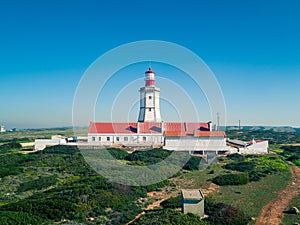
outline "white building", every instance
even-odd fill
[[[202,122],[162,122],[160,111],[160,97],[159,99],[160,89],[155,86],[155,73],[150,67],[145,73],[145,87],[140,88],[140,108],[138,122],[123,123],[103,122],[90,122],[88,134],[88,143],[99,145],[132,147],[133,146],[151,146],[162,147],[169,150],[186,151],[192,152],[193,151],[226,151],[230,149],[226,144],[226,134],[222,131],[212,131],[211,122],[204,123]]]
[[[2,126],[1,124],[0,129],[1,134],[2,132],[6,132],[5,126],[3,124]]]
[[[269,152],[269,144],[267,140],[253,140],[249,142],[245,142],[238,140],[230,140],[230,138],[227,142],[230,147],[230,153],[250,154],[268,154]]]

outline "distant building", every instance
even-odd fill
[[[188,213],[192,213],[201,217],[205,216],[204,215],[204,196],[201,190],[197,189],[182,189],[181,194],[182,192],[182,212],[186,214]]]
[[[3,125],[1,125],[0,128],[0,132],[6,132],[5,126]]]

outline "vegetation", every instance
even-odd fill
[[[283,171],[288,170],[288,166],[286,162],[282,159],[279,157],[275,155],[266,155],[258,156],[256,155],[238,156],[238,154],[231,154],[233,155],[229,155],[226,157],[230,159],[234,159],[237,161],[234,161],[225,165],[224,166],[225,169],[248,173],[249,177],[249,181],[258,181],[263,177],[264,177],[268,174],[275,173],[279,171]]]
[[[242,173],[238,173],[240,174],[230,174],[220,175],[214,178],[212,181],[216,184],[220,186],[229,185],[243,185],[248,183],[249,182],[249,178],[248,174]]]
[[[176,178],[172,178],[172,186],[169,180],[143,187],[129,187],[113,183],[96,173],[85,161],[77,147],[63,146],[50,147],[41,152],[30,154],[19,154],[19,139],[1,135],[2,144],[0,149],[0,224],[51,224],[66,219],[73,223],[79,223],[88,224],[86,218],[93,217],[95,224],[124,224],[132,219],[141,211],[143,207],[150,203],[146,193],[150,191],[156,191],[168,186],[169,190],[176,186],[183,188],[208,188],[212,181],[223,186],[218,187],[218,191],[210,195],[216,200],[205,199],[205,209],[209,219],[203,220],[196,216],[191,214],[184,215],[174,209],[181,207],[181,196],[168,199],[161,203],[162,209],[150,211],[132,224],[249,224],[249,216],[256,217],[264,205],[276,196],[279,190],[283,188],[291,178],[285,159],[297,163],[300,147],[284,146],[285,147],[275,146],[280,156],[274,155],[244,156],[237,154],[233,154],[219,160],[220,164],[210,165],[208,170],[198,171],[201,158],[191,157],[182,170],[178,173]],[[109,148],[109,153],[115,158],[129,164],[149,166],[160,162],[169,156],[172,152],[160,149],[155,149],[147,151],[139,151],[129,154],[121,149]],[[49,130],[39,134],[35,131],[26,131],[38,136],[49,135],[56,131]],[[297,221],[286,215],[284,221]],[[300,207],[297,198],[292,206]],[[63,135],[71,130],[59,130]],[[237,187],[236,184],[244,184]],[[30,136],[28,140],[34,136]]]
[[[300,167],[300,146],[282,146],[281,148],[283,151],[279,153],[281,155],[287,159],[287,160],[292,162],[299,167]]]
[[[250,221],[250,217],[246,215],[243,211],[237,209],[229,205],[222,203],[216,203],[210,199],[209,198],[205,200],[205,213],[209,216],[207,220],[210,224],[219,225],[229,225],[227,224],[234,225],[244,225],[249,223]]]
[[[287,144],[300,143],[300,133],[299,131],[295,132],[277,132],[270,130],[261,131],[253,130],[227,130],[226,132],[227,136],[231,138],[232,139],[237,139],[247,141],[254,139],[252,138],[258,139],[269,140],[270,145],[271,144]]]
[[[201,218],[193,214],[184,214],[180,212],[176,211],[172,209],[162,209],[164,210],[160,210],[150,211],[140,218],[132,223],[132,225],[154,225],[152,224],[159,225],[209,225],[209,223],[205,221],[200,219]]]
[[[182,196],[180,195],[176,197],[172,197],[162,202],[161,203],[160,205],[164,208],[170,208],[172,209],[181,208],[182,204]]]
[[[299,223],[300,219],[300,214],[290,214],[286,213],[285,212],[284,217],[282,221],[282,224],[287,225],[293,225]],[[296,208],[300,209],[300,195],[297,196],[297,197],[292,200],[286,210],[288,210],[293,207],[298,207]]]

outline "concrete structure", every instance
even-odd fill
[[[145,83],[145,87],[140,88],[140,108],[138,121],[141,122],[161,122],[160,105],[160,98],[159,93],[160,95],[160,89],[156,87],[155,86],[155,72],[150,68],[144,73],[146,74]]]
[[[59,135],[54,135],[56,136],[52,136],[51,139],[37,139],[35,140],[34,149],[37,150],[44,150],[46,147],[51,146],[66,144],[67,142],[66,138]]]
[[[188,213],[192,213],[201,217],[205,216],[204,215],[204,196],[201,190],[197,189],[182,189],[182,212],[186,214]]]
[[[228,139],[227,142],[227,144],[231,147],[230,149],[230,153],[250,154],[268,154],[269,152],[269,144],[267,140],[253,140],[249,142],[245,142],[238,140],[232,140]]]

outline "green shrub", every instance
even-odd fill
[[[137,220],[132,223],[132,225],[162,225],[209,225],[209,223],[205,221],[201,220],[202,219],[198,216],[190,213],[186,214],[176,211],[172,209],[164,209],[162,210],[153,210],[148,212]]]
[[[182,196],[180,195],[176,197],[172,197],[162,202],[161,203],[160,205],[165,208],[169,208],[173,209],[180,208],[182,205]]]
[[[218,176],[214,178],[213,178],[212,182],[216,184],[221,186],[228,185],[243,185],[248,183],[249,182],[249,178],[248,174],[244,173],[240,173],[242,174],[227,174]]]
[[[124,160],[129,154],[124,150],[115,148],[109,148],[107,149],[110,154],[116,159],[120,160]]]
[[[234,160],[241,161],[245,160],[245,156],[241,155],[237,153],[232,154],[226,156],[228,157],[226,158]]]
[[[34,216],[24,212],[17,212],[3,211],[1,212],[0,213],[0,224],[3,225],[14,225],[18,224],[19,225],[37,224],[41,224],[46,221],[36,216]]]
[[[40,190],[56,184],[57,179],[55,175],[51,176],[45,177],[42,177],[36,180],[26,182],[21,184],[18,190],[18,192],[22,192],[30,190]]]
[[[188,161],[184,166],[183,169],[188,170],[198,170],[199,168],[200,163],[202,159],[203,158],[192,156],[191,157]]]
[[[223,167],[226,169],[233,170],[243,172],[251,171],[255,168],[255,164],[254,162],[250,162],[240,161],[241,162],[227,164]]]
[[[205,203],[205,213],[210,216],[206,219],[210,224],[219,225],[229,225],[227,224],[234,225],[244,225],[249,224],[250,220],[250,218],[243,212],[229,205],[222,203],[216,203],[211,200],[212,199],[206,198]]]

